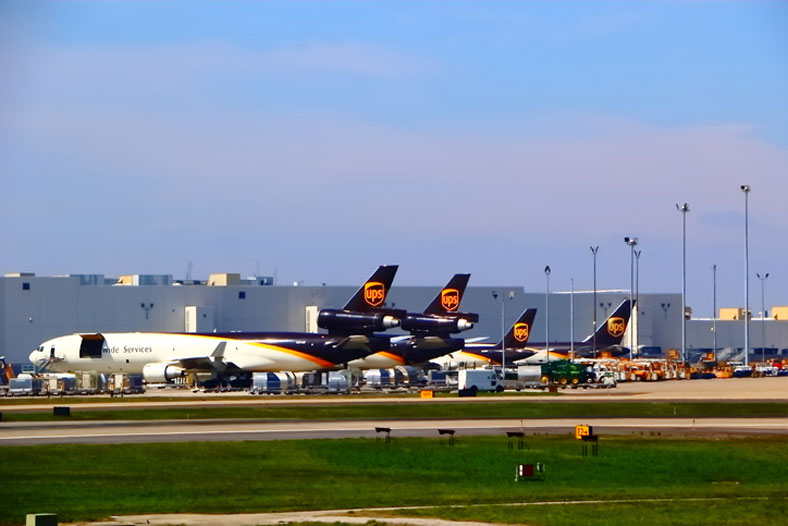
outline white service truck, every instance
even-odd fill
[[[475,388],[476,391],[500,391],[504,389],[500,383],[496,371],[489,369],[464,369],[458,371],[458,389],[462,390]]]

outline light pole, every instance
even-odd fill
[[[546,289],[545,300],[546,326],[545,347],[548,364],[550,360],[549,349],[549,278],[551,271],[549,265],[544,268],[546,279]]]
[[[501,357],[502,371],[502,385],[505,378],[505,368],[506,364],[505,355],[505,307],[506,297],[502,295],[501,298],[501,329],[502,333],[501,342],[502,359]],[[514,299],[515,295],[514,291],[509,291],[508,298],[510,301]],[[498,292],[494,290],[492,293],[493,298],[497,301],[498,297]]]
[[[630,305],[631,313],[634,313],[634,247],[638,245],[638,238],[634,237],[627,237],[624,238],[625,243],[630,246],[631,252],[631,276],[630,299]],[[630,324],[630,347],[629,358],[631,361],[633,357],[632,348],[634,344],[634,330],[632,330],[632,324]]]
[[[634,339],[635,337],[635,354],[639,353],[639,311],[637,311],[639,303],[639,260],[642,250],[634,250],[635,260],[635,299],[634,304],[635,314],[634,318],[635,322],[633,328],[635,332]]]
[[[764,362],[765,358],[765,348],[766,344],[765,333],[765,320],[766,316],[765,305],[764,284],[765,280],[769,277],[769,273],[765,273],[762,277],[759,273],[756,273],[757,278],[761,281],[761,288],[762,310],[761,312],[762,316],[762,357],[761,362]]]
[[[676,209],[682,213],[683,234],[682,241],[682,337],[681,350],[682,362],[686,362],[686,216],[690,209],[686,202],[682,205],[676,204]]]
[[[593,355],[596,360],[597,357],[596,333],[597,327],[597,283],[596,279],[597,269],[597,254],[600,246],[591,246],[590,249],[593,256],[593,332],[592,330],[593,338]]]
[[[749,366],[749,351],[750,347],[749,334],[749,250],[748,227],[748,196],[750,189],[750,185],[741,185],[740,188],[744,194],[745,208],[744,237],[745,261],[745,299],[744,318],[745,322],[744,331],[745,347],[744,362],[745,366]]]
[[[717,333],[716,329],[717,313],[717,299],[716,295],[717,291],[716,284],[716,276],[717,266],[715,263],[712,267],[713,273],[713,325],[712,329],[713,333],[713,350],[714,360],[716,363],[717,357]]]
[[[145,310],[146,314],[146,320],[149,319],[149,312],[154,306],[154,304],[153,303],[149,303],[146,307],[146,304],[145,303],[141,303],[141,308]]]
[[[570,359],[574,361],[574,279],[570,277]]]
[[[505,302],[502,296],[501,301],[501,340],[502,362],[502,370],[505,365]],[[498,292],[494,290],[492,292],[493,299],[497,301],[498,297]]]

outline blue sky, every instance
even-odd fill
[[[718,297],[723,306],[743,303],[743,184],[750,184],[752,304],[760,305],[754,272],[770,272],[766,304],[788,304],[786,224],[788,219],[788,3],[751,1],[631,2],[194,2],[41,2],[1,0],[0,17],[0,272],[31,271],[44,275],[70,273],[169,273],[182,277],[192,260],[195,278],[219,271],[276,274],[282,282],[353,284],[379,263],[400,263],[399,283],[438,286],[453,272],[472,272],[472,285],[522,284],[528,291],[544,291],[544,265],[552,266],[551,289],[591,288],[591,245],[600,245],[598,283],[604,288],[629,288],[629,250],[622,238],[630,234],[641,239],[640,290],[661,292],[681,290],[681,217],[674,204],[688,202],[688,302],[700,314],[711,314],[711,264],[718,264]]]

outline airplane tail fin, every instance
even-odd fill
[[[619,345],[626,330],[629,323],[631,312],[630,300],[626,298],[603,323],[596,331],[596,345],[600,347]],[[583,343],[588,343],[592,341],[594,335],[592,334],[583,339]]]
[[[436,296],[424,312],[424,314],[433,315],[451,315],[457,312],[471,274],[455,274],[443,289]]]
[[[479,315],[475,313],[464,313],[458,311],[470,274],[455,274],[445,287],[443,288],[429,305],[423,314],[410,313],[402,320],[401,328],[414,334],[446,335],[461,332],[473,328],[473,324],[479,320]]]
[[[406,310],[399,309],[385,308],[385,301],[398,267],[394,265],[388,266],[384,265],[379,267],[351,298],[342,310],[332,309],[320,309],[317,322],[318,326],[328,330],[330,334],[369,334],[375,331],[380,331],[399,326],[401,321],[407,314]]]
[[[525,348],[529,338],[537,309],[530,308],[525,310],[505,335],[504,342],[505,349],[520,349]],[[498,345],[500,346],[500,341]]]
[[[398,268],[398,265],[381,265],[366,281],[351,298],[342,310],[358,312],[368,312],[383,306]]]

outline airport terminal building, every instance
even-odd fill
[[[45,340],[69,333],[126,332],[297,331],[317,332],[317,312],[323,308],[341,308],[359,286],[276,286],[271,277],[242,278],[237,274],[215,274],[207,281],[174,280],[171,275],[131,275],[118,278],[92,274],[43,277],[28,273],[15,273],[0,278],[0,353],[10,363],[25,363],[30,352]],[[507,329],[526,308],[538,308],[530,338],[531,342],[544,342],[548,329],[550,342],[580,341],[592,332],[594,315],[593,291],[558,292],[549,294],[549,317],[545,315],[546,298],[544,292],[527,292],[520,285],[493,287],[468,287],[461,306],[462,312],[479,312],[480,320],[473,329],[462,333],[465,338],[488,337],[491,343],[500,342],[503,326]],[[639,294],[638,310],[621,344],[629,348],[631,336],[642,353],[654,356],[681,347],[681,293]],[[723,359],[742,359],[744,343],[743,311],[737,309],[721,309],[726,319],[687,319],[687,347],[690,358],[712,350],[716,326],[717,346]],[[750,319],[751,360],[788,357],[788,308],[774,307],[767,319]],[[444,284],[431,287],[399,286],[394,284],[387,299],[387,306],[417,312],[422,312]],[[621,290],[597,292],[597,319],[600,324],[630,292]],[[389,330],[392,335],[401,331]]]

